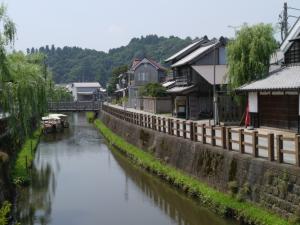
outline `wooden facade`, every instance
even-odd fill
[[[298,131],[298,107],[299,109],[298,102],[298,95],[259,95],[258,103],[259,115],[259,121],[261,126],[275,127],[293,130]]]
[[[292,131],[299,132],[299,96],[298,92],[279,92],[273,91],[275,92],[257,92],[257,111],[250,110],[251,116],[251,125],[254,127],[269,127]],[[253,104],[252,101],[254,100],[249,99],[249,104]]]
[[[272,71],[269,76],[261,80],[243,86],[238,90],[248,92],[248,101],[250,106],[251,124],[254,127],[269,127],[292,131],[300,133],[300,128],[299,117],[300,113],[299,109],[300,73],[300,39],[298,33],[297,37],[290,39],[290,42],[282,42],[286,44],[280,48],[285,49],[284,56],[284,64],[276,71]]]
[[[134,65],[132,67],[129,72],[130,73],[132,74],[132,78],[130,81],[128,88],[128,106],[131,107],[138,108],[142,108],[138,99],[141,97],[139,93],[140,89],[145,85],[149,83],[158,83],[163,82],[166,76],[166,69],[156,62],[152,60],[144,58],[145,59],[141,60]]]
[[[195,120],[200,119],[209,119],[213,118],[214,111],[213,106],[214,93],[213,89],[215,84],[217,96],[220,96],[216,99],[226,99],[226,102],[232,107],[228,107],[218,104],[218,109],[221,110],[222,115],[222,119],[233,118],[233,115],[226,116],[231,113],[226,110],[238,107],[235,103],[226,91],[226,82],[224,78],[226,75],[227,68],[226,51],[226,44],[227,42],[225,38],[220,38],[220,40],[214,40],[210,41],[206,38],[197,43],[197,48],[193,47],[192,52],[189,48],[188,54],[180,53],[185,57],[181,57],[175,54],[176,57],[171,57],[172,66],[175,82],[175,86],[168,90],[168,93],[172,96],[173,110],[173,115],[182,118]],[[216,68],[218,69],[218,73],[216,73]],[[216,77],[214,81],[214,76]]]

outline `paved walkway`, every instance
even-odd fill
[[[113,107],[124,110],[124,109],[131,112],[140,113],[148,115],[152,115],[159,116],[163,118],[170,118],[182,121],[187,120],[185,121],[190,121],[192,120],[188,120],[180,118],[175,117],[170,114],[172,113],[166,114],[156,114],[148,112],[145,111],[132,108],[125,107],[125,108],[121,106],[113,104],[105,103],[106,104],[112,107]],[[195,122],[199,124],[202,124],[213,125],[214,122],[213,119],[204,119],[202,120],[193,120],[193,122]]]

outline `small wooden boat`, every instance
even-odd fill
[[[62,127],[64,128],[68,128],[69,127],[68,116],[64,114],[49,114],[49,117],[56,117],[54,118],[58,117],[60,119]]]
[[[68,128],[69,126],[68,120],[67,119],[67,115],[61,114],[49,114],[48,116],[44,117],[42,117],[42,129],[44,134],[45,134],[64,131],[63,130],[64,128]]]

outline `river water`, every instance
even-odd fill
[[[36,153],[32,177],[32,184],[22,191],[18,199],[17,210],[17,216],[22,225],[44,224],[59,225],[165,225],[171,224],[198,225],[236,225],[234,221],[222,219],[201,206],[195,201],[188,198],[183,194],[154,176],[133,165],[117,151],[108,149],[105,141],[92,125],[86,122],[85,114],[73,113],[69,118],[71,124],[69,129],[60,134],[53,135],[42,138]]]

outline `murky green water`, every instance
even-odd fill
[[[59,135],[50,136],[43,138],[38,148],[34,164],[33,181],[31,186],[23,191],[19,199],[18,208],[18,217],[22,225],[37,224],[68,225],[158,225],[178,224],[201,225],[235,225],[235,222],[223,219],[210,212],[168,185],[157,178],[130,164],[131,163],[117,152],[109,150],[103,139],[93,127],[87,123],[84,114],[73,114],[69,117],[71,124],[70,129]]]

